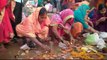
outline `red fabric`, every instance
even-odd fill
[[[1,10],[4,8],[6,10],[4,11],[4,16],[3,16],[2,22],[0,23],[0,44],[2,42],[8,43],[10,41],[10,37],[9,37],[10,36],[10,33],[13,33],[12,27],[10,22],[10,17],[11,17],[12,12],[10,12],[10,9],[12,9],[9,6],[7,7],[4,6],[4,7],[0,7]],[[5,5],[6,1],[5,0],[0,1],[0,5],[2,5],[2,6]],[[4,3],[3,5],[1,4]],[[1,2],[2,2],[2,3]],[[9,12],[9,13],[8,13]]]
[[[4,7],[5,5],[6,7],[7,1],[8,0],[0,0],[0,13],[1,11]]]
[[[12,11],[12,7],[11,2],[8,6],[8,7],[5,8],[7,9],[9,16],[9,18],[14,21],[14,16],[13,18],[14,15]]]

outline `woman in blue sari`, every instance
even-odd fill
[[[74,11],[74,16],[75,22],[79,22],[82,23],[84,29],[88,30],[89,31],[94,33],[98,33],[98,31],[97,31],[87,24],[87,19],[84,18],[88,17],[88,15],[87,10],[88,12],[90,8],[89,5],[83,4],[82,5],[78,7],[79,8]]]

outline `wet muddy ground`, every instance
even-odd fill
[[[75,49],[73,48],[66,50],[68,51],[63,51],[57,46],[58,45],[54,43],[53,47],[52,47],[50,45],[49,42],[44,43],[49,45],[47,46],[50,46],[52,49],[53,48],[53,52],[48,53],[47,51],[43,49],[36,45],[36,47],[35,48],[28,51],[29,50],[24,51],[20,50],[20,46],[22,46],[22,42],[21,44],[22,40],[19,39],[17,43],[11,42],[9,44],[6,48],[5,50],[1,51],[0,52],[0,59],[56,59],[50,56],[52,55],[57,58],[61,59],[62,58],[61,55],[65,55],[66,58],[72,59],[72,55],[70,55],[70,54],[74,54],[75,57],[76,55],[76,53],[74,51],[71,53],[71,50]],[[76,44],[78,47],[82,45],[84,43],[78,42]],[[92,57],[97,58],[98,56],[97,55],[93,55]],[[106,56],[101,57],[104,58],[106,58]],[[68,53],[66,52],[69,51]],[[57,56],[60,55],[59,57]],[[71,57],[66,57],[69,56]],[[80,54],[82,54],[81,52]]]
[[[34,48],[33,49],[24,51],[20,50],[20,48],[22,45],[20,39],[17,43],[11,42],[7,45],[9,46],[6,46],[6,49],[4,49],[0,50],[0,59],[25,59],[38,58],[38,55],[42,54],[41,55],[44,53],[44,55],[47,51],[43,49],[38,46],[37,46]],[[58,50],[58,48],[54,47],[55,50]],[[46,44],[46,43],[45,42],[45,44]],[[26,53],[26,51],[27,51],[27,52]],[[56,51],[56,53],[57,53],[57,52]]]

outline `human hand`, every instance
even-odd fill
[[[12,21],[15,22],[15,16],[13,14]]]
[[[91,26],[94,27],[93,23],[90,21],[88,21]]]
[[[67,45],[68,46],[70,46],[70,43],[67,41],[63,40],[63,43]]]
[[[65,27],[61,24],[59,24],[59,27],[63,28]]]
[[[14,33],[10,33],[10,38],[12,39],[14,37]]]
[[[100,22],[98,21],[97,20],[96,25],[99,25]]]
[[[95,30],[96,31],[94,32],[99,34],[99,31]]]
[[[92,10],[87,10],[86,12],[87,16],[91,11]]]
[[[75,43],[75,39],[73,38],[70,39],[70,44],[74,44]]]
[[[107,17],[101,17],[100,20],[102,22],[104,22],[107,18]]]
[[[42,48],[48,51],[52,50],[46,45],[43,45]]]
[[[102,17],[96,22],[96,26],[97,25],[101,22],[104,22],[107,18],[107,17]]]
[[[44,30],[42,30],[38,33],[36,34],[42,34],[43,35],[47,32]]]

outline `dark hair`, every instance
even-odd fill
[[[48,0],[47,3],[51,3],[50,0]]]
[[[39,11],[39,15],[42,15],[48,12],[47,11],[45,8],[41,8],[40,13]]]
[[[78,2],[82,2],[84,0],[75,0],[76,4]]]
[[[106,5],[104,4],[100,4],[98,7],[98,9],[99,11],[103,9],[104,8],[106,8]]]
[[[61,11],[68,8],[68,4],[66,4],[62,6]]]

